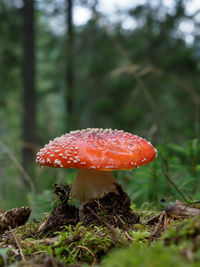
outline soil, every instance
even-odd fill
[[[45,233],[51,234],[51,232],[54,232],[58,230],[63,226],[72,225],[76,225],[79,221],[78,210],[75,206],[68,204],[70,190],[72,189],[66,184],[55,184],[54,187],[54,192],[57,196],[59,200],[60,204],[56,207],[53,210],[49,215],[45,221],[41,224],[38,230],[38,234],[47,234]]]
[[[133,225],[139,222],[139,216],[133,213],[130,207],[131,203],[129,196],[125,193],[120,185],[116,183],[116,193],[113,192],[109,193],[102,198],[101,199],[97,199],[92,202],[85,204],[84,209],[84,219],[83,223],[86,225],[93,224],[98,224],[96,225],[108,223],[110,225],[114,227],[118,227],[123,229],[125,228],[129,228]]]
[[[96,225],[101,225],[103,224],[107,226],[109,225],[114,227],[118,227],[124,229],[129,228],[133,225],[139,222],[139,217],[130,210],[131,203],[130,199],[119,184],[116,184],[116,193],[112,192],[109,193],[100,199],[96,199],[93,201],[84,205],[84,218],[82,223],[85,225],[95,224]],[[54,193],[58,196],[60,204],[55,208],[53,210],[44,222],[40,225],[38,233],[47,233],[49,234],[58,230],[63,226],[70,225],[76,225],[80,221],[79,219],[78,210],[75,206],[68,204],[69,199],[70,187],[66,184],[55,184],[54,189]]]

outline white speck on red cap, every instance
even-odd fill
[[[36,160],[37,163],[43,166],[60,167],[68,168],[85,169],[110,170],[131,169],[148,163],[156,157],[156,149],[151,144],[151,143],[140,137],[127,132],[109,129],[88,128],[82,130],[72,131],[53,140],[38,152]]]

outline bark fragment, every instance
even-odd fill
[[[10,228],[8,227],[15,228],[24,224],[25,224],[29,217],[31,212],[31,209],[28,207],[19,207],[3,212],[5,213],[0,213],[0,233],[2,233],[7,230]]]
[[[192,208],[187,205],[184,203],[178,200],[176,200],[174,204],[171,204],[166,207],[166,212],[168,216],[176,216],[181,218],[185,218],[197,215],[200,215],[200,209],[196,208]]]

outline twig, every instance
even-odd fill
[[[149,225],[153,223],[158,220],[161,214],[160,213],[152,217],[144,222],[145,225]]]
[[[165,232],[169,227],[168,220],[170,220],[166,217],[168,216],[164,216],[164,223],[163,228]]]
[[[174,181],[170,179],[169,174],[169,166],[166,158],[162,152],[161,153],[163,157],[166,169],[166,172],[164,174],[167,181],[171,184],[172,184],[175,189],[181,196],[186,203],[187,201],[187,199],[176,184],[175,183]]]
[[[134,210],[134,213],[140,214],[144,214],[155,213],[155,211],[153,210]]]
[[[119,215],[115,215],[122,223],[123,224],[125,225],[125,223]]]
[[[87,251],[91,254],[93,258],[93,262],[92,262],[91,266],[95,266],[94,265],[96,261],[95,255],[94,255],[90,249],[84,246],[80,245],[78,245],[77,248],[81,248],[86,250]]]
[[[117,237],[117,234],[114,228],[115,227],[113,227],[102,218],[100,218],[98,214],[97,214],[89,207],[86,208],[99,220],[99,221],[104,223],[104,224],[110,231],[113,235],[113,236],[116,240]]]
[[[169,182],[173,185],[176,190],[181,196],[186,203],[187,201],[187,199],[184,195],[180,190],[176,184],[175,185],[174,181],[169,178],[169,176],[165,177],[167,178]]]
[[[100,204],[99,199],[95,200],[95,201],[98,205],[98,207],[103,209],[103,207],[101,203]]]
[[[42,253],[46,253],[46,251],[44,249],[43,251],[41,250],[39,251],[37,251],[32,254],[35,255]]]
[[[169,175],[169,167],[167,159],[164,159],[165,169],[164,175],[166,179],[166,186],[168,198],[170,197],[170,189],[169,184],[170,180]]]
[[[125,234],[128,238],[129,239],[132,241],[134,241],[134,240],[127,232],[126,230],[125,233]]]
[[[22,260],[23,261],[25,262],[26,260],[22,250],[22,248],[20,244],[19,238],[17,237],[15,233],[12,229],[13,228],[9,227],[10,232],[12,236],[16,243],[20,253]]]
[[[163,221],[166,215],[166,214],[167,213],[164,212],[160,213],[160,215],[159,220],[151,236],[159,236],[160,232],[163,227],[164,222]]]
[[[33,183],[31,178],[26,171],[19,162],[16,157],[7,147],[2,141],[0,141],[0,145],[2,146],[5,153],[7,153],[10,158],[13,162],[18,168],[21,172],[23,174],[24,178],[28,184],[29,184],[33,195],[35,195],[36,191],[34,183]]]

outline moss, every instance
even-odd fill
[[[160,266],[164,267],[171,266],[178,266],[182,267],[187,266],[191,266],[195,267],[199,266],[200,258],[200,217],[198,216],[180,222],[175,220],[171,225],[170,229],[162,236],[160,241],[154,241],[149,247],[147,242],[148,236],[148,228],[142,225],[136,225],[135,230],[142,228],[143,230],[142,234],[144,238],[140,237],[140,234],[137,230],[134,235],[135,240],[137,240],[137,235],[139,238],[139,242],[135,242],[128,248],[118,250],[114,250],[108,257],[103,260],[102,267],[135,266],[155,267]],[[145,237],[145,229],[147,234]]]
[[[78,262],[84,262],[89,263],[93,262],[94,258],[99,259],[102,255],[106,255],[111,248],[116,247],[120,247],[127,246],[129,242],[125,233],[118,229],[115,229],[114,232],[109,231],[107,228],[94,226],[85,227],[80,224],[76,225],[78,226],[72,227],[66,227],[66,231],[60,233],[59,241],[55,244],[54,248],[55,253],[59,260],[63,261],[67,264],[72,264]]]
[[[200,215],[189,219],[186,219],[182,222],[176,225],[170,229],[163,235],[162,240],[163,240],[165,245],[168,246],[176,246],[179,251],[186,255],[186,257],[191,259],[191,260],[200,262]]]
[[[148,242],[148,237],[150,233],[145,226],[135,225],[135,229],[128,232],[117,229],[112,230],[105,227],[99,226],[100,227],[94,226],[85,227],[79,223],[76,227],[66,227],[66,231],[60,233],[59,241],[55,244],[54,248],[54,252],[58,259],[62,261],[66,264],[72,264],[77,262],[81,262],[92,263],[94,259],[99,260],[103,256],[107,254],[112,248],[116,248],[127,247],[131,243],[138,244]]]
[[[40,222],[38,221],[34,221],[30,222],[26,224],[15,229],[15,233],[20,236],[20,238],[24,240],[28,238],[34,237],[37,230],[39,226]]]
[[[54,238],[45,238],[44,236],[37,240],[35,233],[38,228],[39,222],[31,222],[26,225],[19,227],[14,230],[15,234],[19,240],[22,248],[23,253],[27,261],[31,261],[37,257],[37,263],[41,261],[38,258],[46,255],[55,257],[60,261],[66,264],[73,264],[78,262],[87,263],[92,263],[94,259],[98,260],[109,252],[113,248],[118,248],[127,247],[130,243],[141,244],[148,241],[148,236],[151,234],[146,226],[138,224],[134,225],[134,228],[129,231],[124,231],[117,228],[108,228],[101,226],[97,226],[91,225],[87,227],[80,223],[75,226],[67,226],[63,227],[62,231],[55,233]],[[6,232],[1,238],[0,247],[5,247],[12,246],[15,250],[17,246],[10,232]],[[22,260],[18,252],[18,259],[14,258],[12,252],[9,256],[10,258],[9,263]]]
[[[28,239],[30,240],[25,240],[27,241],[23,243],[23,250],[22,248],[23,253],[26,258],[26,259],[30,259],[35,255],[51,255],[53,254],[52,247],[49,243],[49,240],[34,240]]]
[[[134,224],[130,229],[124,230],[117,228],[91,225],[87,227],[80,223],[76,225],[66,226],[59,232],[55,232],[52,238],[47,238],[43,235],[39,239],[35,234],[39,226],[39,222],[34,221],[13,230],[20,242],[21,247],[26,260],[27,265],[22,264],[21,257],[15,241],[9,231],[4,233],[0,238],[0,249],[10,247],[7,253],[8,263],[20,262],[21,266],[34,266],[34,263],[41,264],[46,261],[57,262],[52,266],[62,266],[66,264],[72,264],[83,263],[91,264],[95,262],[99,264],[103,259],[102,267],[113,266],[143,266],[147,267],[160,266],[164,267],[173,265],[180,266],[198,266],[200,259],[200,217],[195,217],[181,221],[174,221],[170,224],[170,228],[161,238],[153,239],[152,233],[158,223],[152,225],[138,224]],[[3,259],[0,256],[0,267]]]
[[[131,206],[131,210],[140,217],[140,221],[143,222],[154,216],[159,214],[161,212],[159,211],[155,208],[155,207],[148,203],[144,203],[142,207],[139,209],[137,209],[136,205],[132,203]]]
[[[103,260],[102,267],[122,267],[120,266],[127,267],[131,266],[138,267],[161,267],[159,266],[166,267],[170,266],[183,267],[191,266],[195,267],[199,266],[199,263],[191,263],[185,260],[185,258],[178,252],[176,248],[171,248],[164,247],[162,243],[158,243],[151,246],[144,245],[139,247],[135,246],[135,247],[132,246],[126,249],[116,250]]]
[[[12,250],[14,249],[10,248],[4,247],[6,248],[0,248],[0,266],[9,266],[7,265],[12,266],[9,264],[12,264],[21,259],[20,258],[16,253],[17,252]],[[11,265],[14,266],[16,265]]]
[[[172,227],[163,235],[163,239],[167,245],[171,244],[173,243],[177,245],[185,241],[185,240],[188,242],[192,242],[196,239],[199,240],[199,247],[200,245],[200,216],[195,216],[195,217],[188,219],[186,219],[182,222]]]

